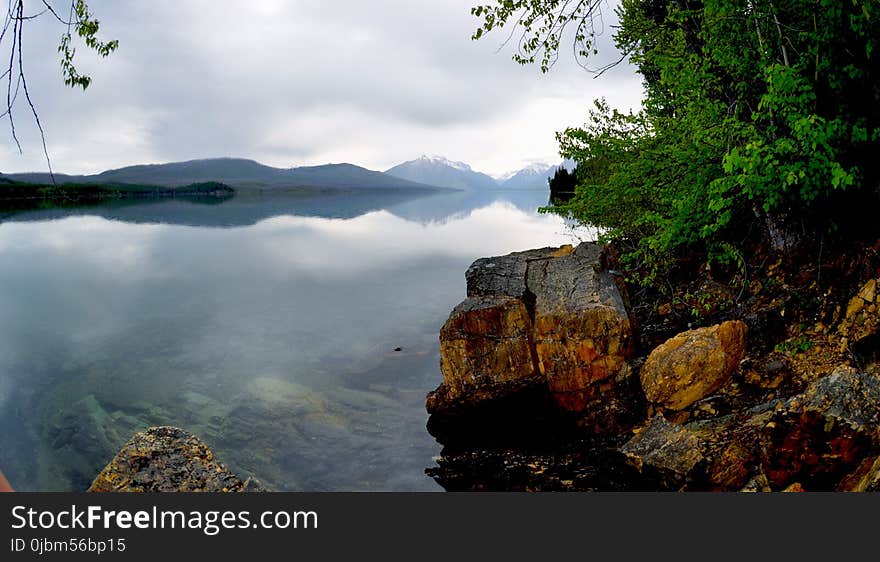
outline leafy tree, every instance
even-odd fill
[[[558,134],[562,155],[578,161],[578,185],[574,199],[553,209],[600,228],[607,236],[628,244],[630,261],[646,269],[649,282],[669,268],[677,252],[705,251],[710,258],[725,259],[740,252],[743,240],[758,231],[767,244],[781,250],[794,224],[804,229],[824,227],[857,211],[852,198],[876,194],[879,181],[880,117],[880,0],[623,0],[617,10],[620,23],[613,36],[617,49],[635,65],[644,80],[645,98],[640,111],[624,115],[598,100],[587,124]],[[540,62],[543,71],[550,68],[571,28],[577,56],[586,67],[597,49],[596,22],[608,5],[600,1],[534,0],[500,0],[472,10],[481,21],[475,39],[504,26],[521,32],[515,60],[521,63]]]
[[[63,29],[58,50],[63,81],[69,87],[87,89],[92,81],[91,77],[79,72],[75,64],[76,49],[73,44],[74,36],[79,37],[85,45],[103,57],[107,57],[118,48],[118,40],[104,42],[98,39],[101,24],[94,16],[85,0],[71,0],[66,10],[59,9],[52,2],[45,0],[26,2],[22,0],[10,0],[0,33],[0,48],[6,46],[6,54],[3,60],[8,61],[5,71],[0,76],[0,81],[6,84],[6,106],[0,117],[8,119],[12,138],[21,153],[21,146],[17,135],[14,114],[16,103],[22,95],[38,127],[50,172],[51,167],[43,128],[30,94],[25,68],[23,49],[26,26],[38,18],[47,17],[55,19]]]

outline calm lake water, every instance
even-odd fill
[[[416,196],[401,193],[309,196],[240,196],[225,202],[154,201],[83,209],[0,214],[0,467],[20,490],[81,491],[132,434],[151,425],[177,425],[199,435],[234,470],[278,490],[439,490],[424,472],[440,449],[425,429],[424,395],[440,382],[438,331],[451,309],[465,296],[464,270],[477,257],[578,241],[562,219],[535,212],[547,199],[547,192],[452,193]]]

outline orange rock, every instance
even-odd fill
[[[525,304],[514,298],[502,296],[471,297],[455,308],[441,331],[441,370],[446,388],[445,399],[454,400],[481,387],[500,386],[532,377],[535,373],[531,339],[532,323]]]
[[[693,330],[677,335],[654,350],[643,365],[640,376],[643,389],[649,401],[665,409],[679,411],[718,390],[728,382],[745,356],[747,327],[742,321],[733,321],[710,327]]]
[[[524,384],[538,381],[547,386],[563,409],[580,412],[609,388],[609,381],[631,372],[626,362],[632,354],[633,328],[621,294],[610,274],[601,267],[601,247],[585,242],[577,247],[548,248],[477,260],[466,272],[468,298],[453,311],[441,332],[441,368],[445,384],[429,396],[428,407],[432,413],[445,409],[457,401],[470,402],[499,398]]]

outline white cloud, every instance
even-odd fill
[[[640,82],[629,67],[619,67],[597,80],[565,56],[551,73],[543,76],[537,68],[521,67],[510,61],[511,47],[497,54],[503,32],[476,43],[468,39],[477,21],[468,14],[473,0],[376,0],[372,1],[262,0],[245,3],[229,0],[122,2],[92,0],[106,37],[119,38],[121,50],[102,62],[80,47],[81,67],[96,80],[85,94],[62,86],[55,49],[61,30],[47,18],[28,26],[26,51],[30,84],[44,124],[56,169],[74,173],[88,172],[135,163],[230,155],[253,158],[277,166],[347,161],[380,170],[429,151],[469,162],[477,169],[498,174],[536,160],[556,161],[555,131],[582,122],[592,98],[603,97],[622,109],[636,106],[641,96]],[[20,109],[17,115],[26,154],[19,156],[10,142],[0,143],[0,171],[41,170],[45,167],[38,138],[26,113]]]

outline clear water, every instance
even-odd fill
[[[464,270],[477,257],[577,241],[562,219],[535,212],[547,200],[544,192],[446,193],[428,196],[397,194],[301,196],[243,196],[221,203],[157,201],[83,209],[8,213],[0,226],[0,466],[18,490],[83,490],[132,433],[152,425],[177,425],[197,434],[234,470],[278,490],[433,490],[439,487],[423,473],[440,449],[425,429],[424,395],[439,383],[438,331],[452,307],[464,297]]]

